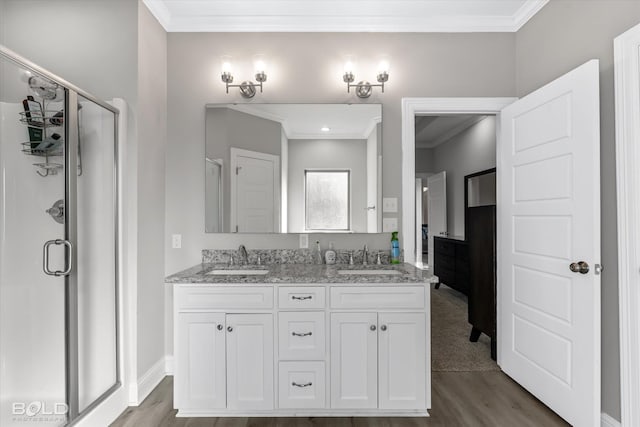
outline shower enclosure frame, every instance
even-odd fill
[[[120,211],[119,152],[119,125],[120,113],[119,109],[98,98],[28,60],[0,44],[0,56],[22,68],[35,73],[61,86],[65,93],[64,109],[65,113],[64,125],[65,129],[64,151],[65,181],[65,198],[64,202],[65,220],[65,238],[75,249],[66,252],[66,266],[72,265],[71,272],[65,276],[65,371],[66,385],[65,390],[68,409],[66,426],[73,426],[122,386],[120,311],[121,304],[120,273]],[[79,408],[79,372],[78,313],[78,291],[77,240],[78,236],[77,223],[77,180],[79,139],[78,124],[78,102],[79,96],[98,105],[114,114],[114,154],[113,177],[114,192],[113,203],[115,251],[114,255],[115,315],[115,383],[80,412]]]

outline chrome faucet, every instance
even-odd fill
[[[248,256],[247,251],[244,245],[241,244],[238,249],[238,253],[239,261],[237,261],[241,264],[248,264]]]
[[[363,265],[367,265],[368,263],[368,248],[366,244],[364,245],[363,254]]]

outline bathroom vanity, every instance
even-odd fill
[[[333,265],[289,264],[261,266],[232,266],[216,264],[202,264],[167,278],[165,282],[174,284],[174,354],[175,358],[174,405],[180,416],[425,416],[430,405],[429,284],[438,279],[410,265]]]

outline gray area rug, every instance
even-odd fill
[[[432,352],[432,371],[448,372],[453,371],[489,371],[500,370],[497,364],[490,358],[490,339],[483,333],[477,343],[469,342],[471,327],[467,320],[467,298],[462,294],[442,284],[438,290],[431,288]]]

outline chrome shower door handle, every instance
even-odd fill
[[[69,275],[72,269],[73,257],[73,246],[68,240],[56,239],[54,240],[50,240],[46,242],[43,247],[43,270],[45,274],[58,277],[61,276],[65,276]],[[65,270],[61,271],[59,270],[53,271],[49,269],[49,248],[53,245],[64,245],[68,249],[67,264]]]

